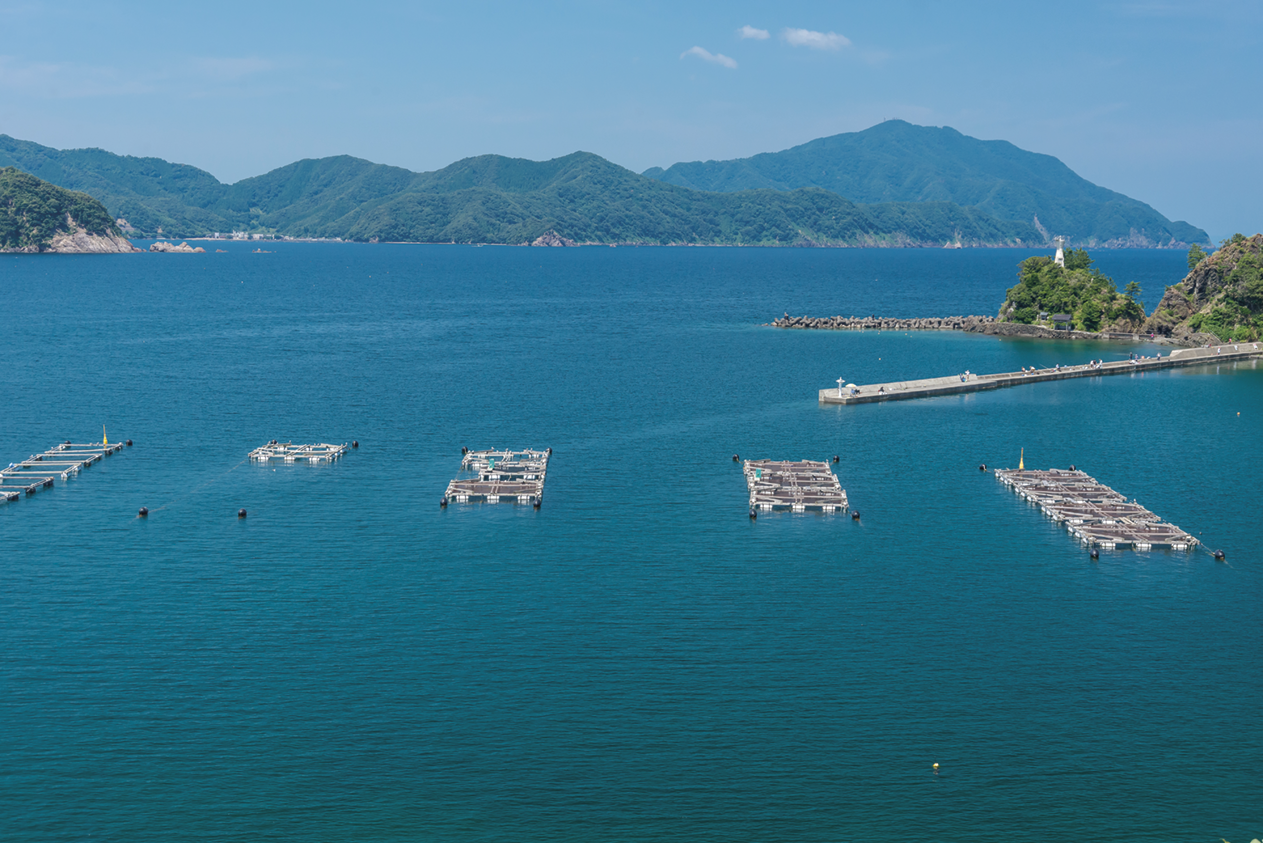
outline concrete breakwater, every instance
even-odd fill
[[[1095,363],[983,375],[968,372],[944,377],[866,385],[845,384],[819,390],[819,401],[823,404],[859,404],[966,393],[1063,379],[1137,373],[1152,370],[1186,366],[1211,365],[1263,358],[1263,343],[1236,343],[1200,348],[1177,349],[1167,356],[1145,357],[1113,362],[1100,361]]]
[[[867,317],[812,317],[806,316],[792,317],[787,313],[782,317],[769,324],[773,327],[797,329],[913,331],[930,330],[953,330],[978,332],[996,321],[995,317],[977,315],[903,319],[871,316]]]

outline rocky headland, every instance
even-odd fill
[[[1248,237],[1237,234],[1211,255],[1202,257],[1182,281],[1169,287],[1152,315],[1146,321],[1142,330],[1189,344],[1200,344],[1236,341],[1258,341],[1263,333],[1263,233]]]
[[[98,201],[84,193],[63,189],[12,167],[0,168],[0,252],[7,253],[115,254],[139,251],[124,238],[114,219]]]

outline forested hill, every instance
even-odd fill
[[[118,252],[131,251],[131,246],[120,237],[114,221],[100,202],[81,192],[66,190],[11,167],[2,167],[0,171],[0,252]]]
[[[678,163],[666,169],[652,168],[643,175],[680,186],[709,191],[739,191],[760,188],[784,190],[815,186],[861,203],[942,201],[972,207],[996,218],[1034,223],[1035,218],[1050,237],[1064,236],[1077,246],[1183,246],[1210,242],[1206,232],[1182,221],[1172,222],[1144,203],[1089,182],[1053,156],[1026,151],[1006,141],[982,141],[962,134],[954,129],[918,126],[892,119],[862,131],[817,139],[787,150],[734,160]]]
[[[437,172],[419,173],[344,156],[302,161],[227,186],[203,170],[158,159],[120,156],[100,150],[58,150],[0,135],[0,166],[11,164],[55,183],[92,194],[135,229],[132,236],[186,237],[237,230],[303,237],[336,237],[365,241],[526,243],[551,230],[577,242],[785,245],[1028,245],[1044,241],[1029,222],[998,220],[981,211],[945,202],[856,204],[836,194],[815,188],[786,191],[757,190],[728,193],[703,192],[651,180],[587,152],[540,162],[490,155],[461,160]]]

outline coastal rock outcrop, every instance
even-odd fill
[[[1182,281],[1169,287],[1153,313],[1145,322],[1143,331],[1200,344],[1244,340],[1258,340],[1263,326],[1263,233],[1248,237],[1238,234],[1225,243],[1219,250],[1201,260]]]
[[[78,253],[103,254],[139,251],[123,238],[115,221],[98,201],[83,193],[66,190],[12,167],[0,168],[0,252],[17,253]]]
[[[570,239],[562,237],[555,230],[550,230],[533,241],[530,245],[535,246],[560,247],[571,247],[578,246],[576,242]]]
[[[152,244],[149,248],[149,252],[170,253],[204,253],[205,249],[201,247],[191,247],[185,242],[181,242],[178,246],[166,241],[159,241]]]

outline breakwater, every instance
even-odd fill
[[[804,316],[792,317],[787,314],[769,324],[773,327],[797,329],[849,330],[881,330],[904,331],[942,330],[979,331],[985,326],[996,322],[996,317],[971,315],[967,316],[929,317],[905,319],[873,316],[863,317],[816,317]]]
[[[944,377],[866,385],[846,384],[819,390],[819,402],[826,404],[857,404],[957,394],[1063,379],[1134,373],[1149,370],[1240,361],[1263,357],[1263,348],[1260,343],[1239,343],[1199,348],[1179,349],[1164,357],[1160,356],[1130,359],[1125,361],[1091,363],[995,374],[976,374],[968,372]]]

